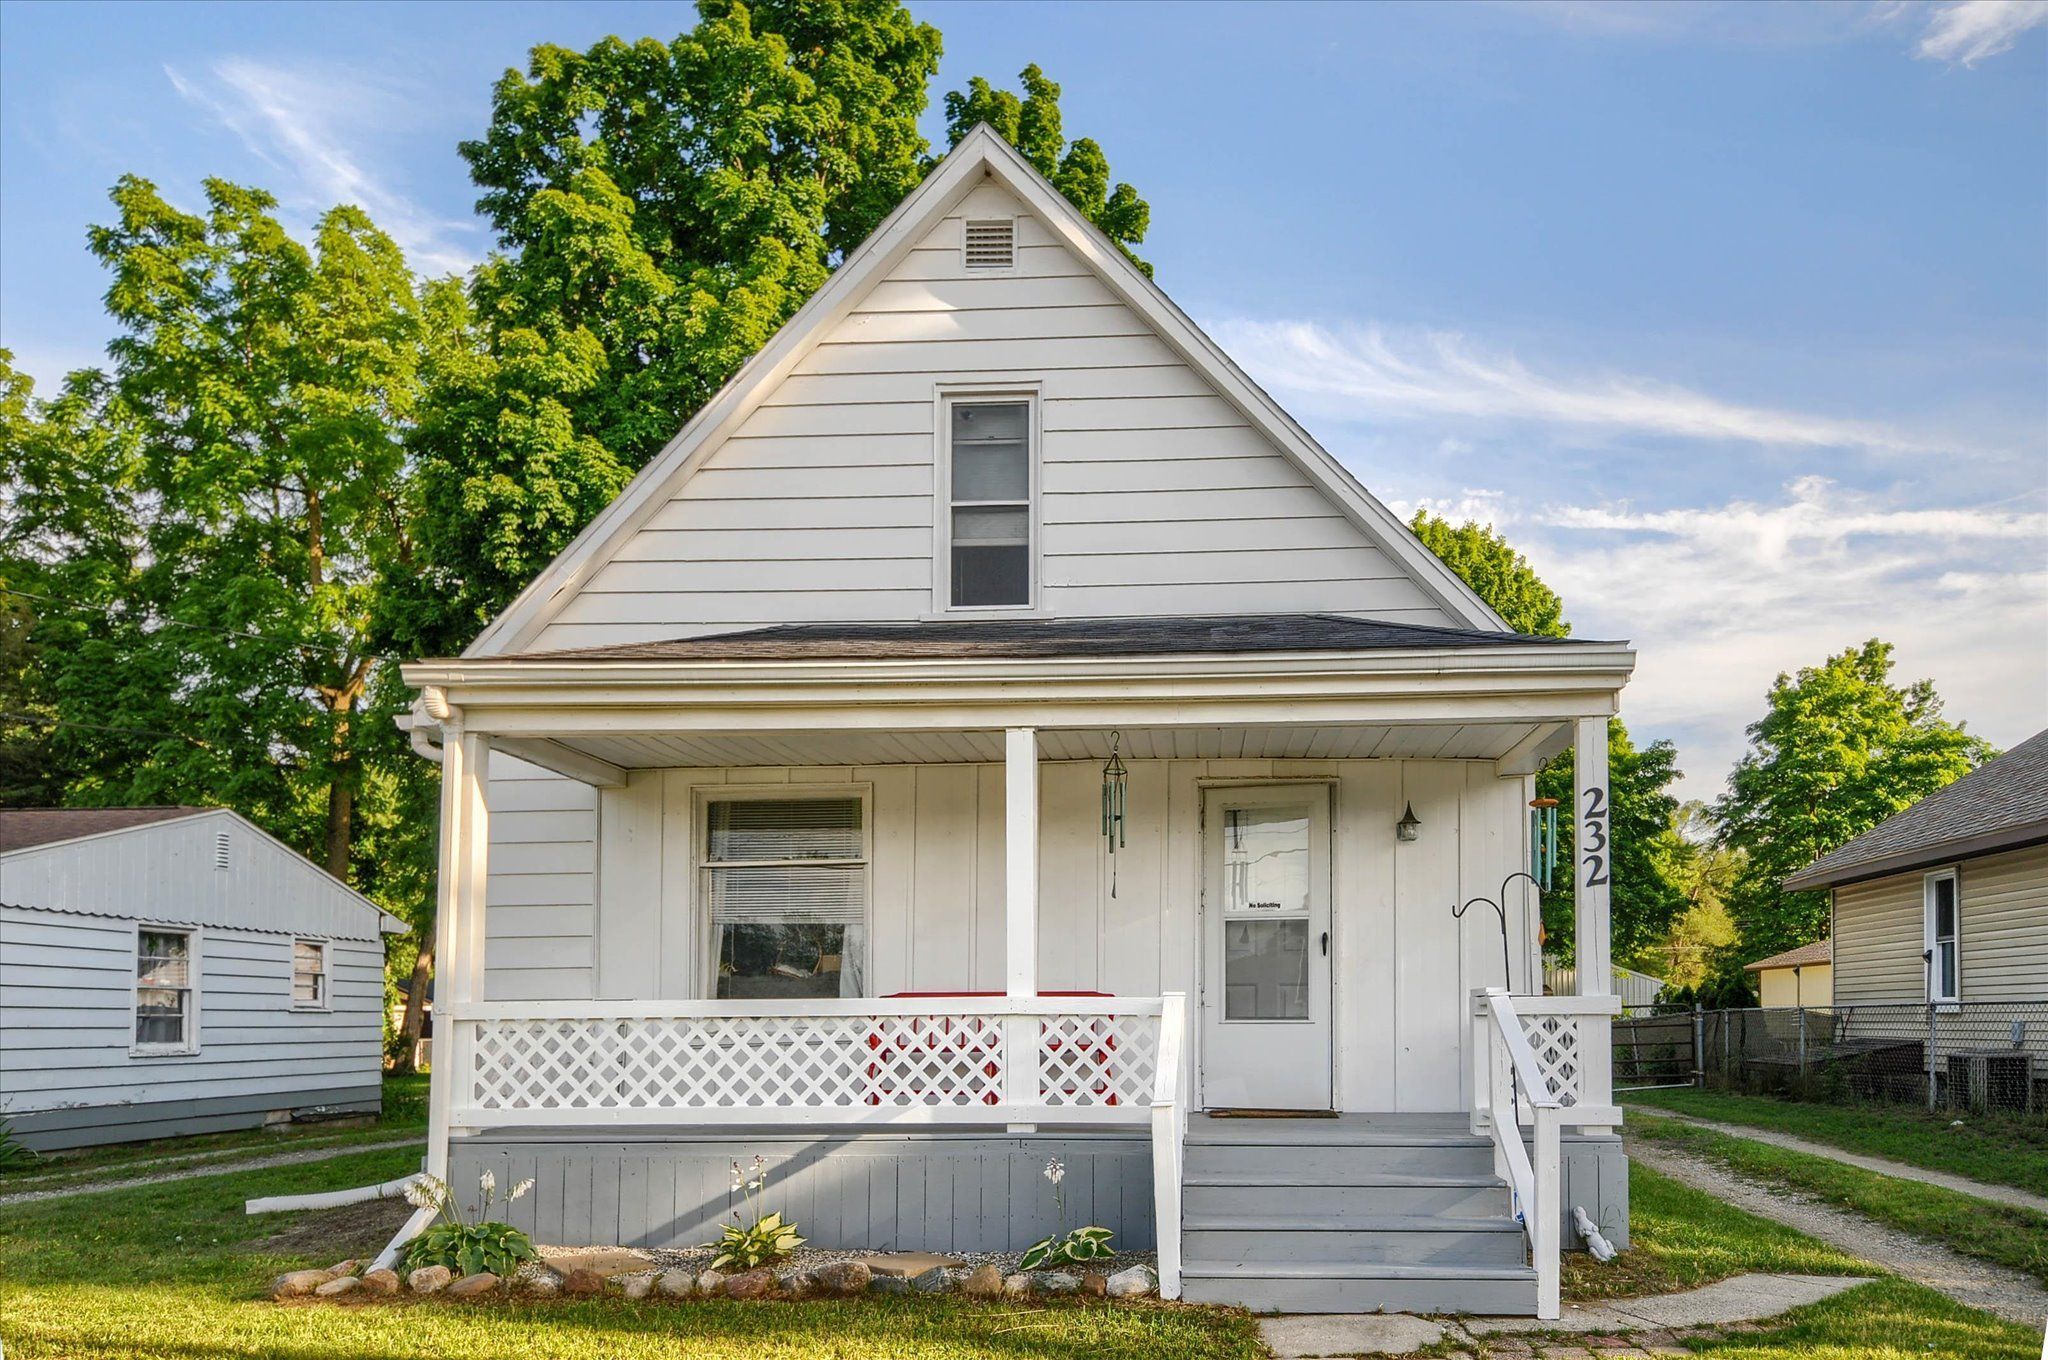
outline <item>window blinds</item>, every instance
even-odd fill
[[[866,875],[860,799],[717,801],[709,809],[708,899],[711,919],[718,924],[773,924],[862,925],[866,916]]]

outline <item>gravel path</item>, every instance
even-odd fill
[[[1941,1246],[1876,1223],[1860,1215],[1740,1178],[1711,1160],[1638,1140],[1629,1140],[1628,1154],[1643,1164],[1714,1196],[1722,1202],[1793,1228],[1939,1292],[1964,1305],[1988,1311],[2013,1322],[2037,1326],[2048,1316],[2048,1291],[2030,1276],[1963,1257]]]
[[[1700,1128],[1821,1157],[1858,1168],[1939,1187],[1970,1196],[2048,1215],[2048,1197],[2009,1186],[1985,1183],[1958,1175],[1849,1151],[1766,1128],[1718,1122],[1653,1106],[1630,1106],[1647,1115],[1671,1119]]]
[[[165,1183],[178,1180],[323,1161],[354,1153],[424,1145],[419,1134],[387,1141],[348,1144],[331,1147],[274,1154],[247,1160],[176,1167],[147,1175],[89,1182],[50,1189],[0,1194],[0,1207]]]

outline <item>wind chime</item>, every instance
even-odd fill
[[[1103,769],[1101,792],[1101,831],[1107,844],[1111,874],[1110,896],[1115,899],[1117,892],[1116,854],[1125,844],[1126,800],[1128,771],[1120,756],[1120,732],[1112,732],[1112,754]]]
[[[1531,860],[1530,875],[1542,891],[1549,891],[1553,884],[1554,866],[1558,848],[1558,800],[1553,798],[1538,798],[1530,801],[1530,846]]]

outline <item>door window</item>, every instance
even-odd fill
[[[1226,808],[1223,832],[1223,963],[1224,1019],[1232,1021],[1300,1021],[1310,1019],[1310,864],[1311,808],[1307,807],[1255,807]]]

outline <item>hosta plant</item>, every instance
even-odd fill
[[[1114,1254],[1110,1242],[1113,1230],[1100,1226],[1085,1226],[1073,1230],[1062,1236],[1047,1237],[1031,1245],[1022,1256],[1019,1269],[1026,1272],[1104,1260]]]
[[[441,1219],[407,1245],[403,1264],[408,1271],[439,1264],[462,1276],[486,1271],[506,1277],[538,1255],[528,1235],[505,1222],[491,1219],[490,1212],[498,1194],[494,1172],[486,1170],[479,1177],[481,1199],[473,1216],[466,1215],[445,1182],[428,1174],[416,1178],[406,1187],[405,1198],[417,1208],[437,1210]],[[524,1196],[535,1183],[530,1179],[515,1185],[505,1200],[508,1204]]]
[[[40,1161],[40,1156],[24,1145],[15,1137],[7,1120],[0,1118],[0,1172],[24,1170]]]
[[[720,1237],[709,1245],[716,1252],[710,1268],[721,1271],[741,1271],[754,1269],[784,1257],[804,1243],[794,1224],[785,1222],[779,1213],[760,1214],[755,1200],[767,1185],[766,1161],[758,1155],[752,1160],[751,1171],[744,1171],[736,1160],[731,1165],[731,1190],[742,1195],[742,1203],[751,1222],[743,1222],[740,1209],[734,1208],[733,1221],[723,1227]]]
[[[1111,1229],[1092,1224],[1044,1238],[1028,1247],[1020,1262],[1020,1269],[1027,1272],[1065,1265],[1078,1264],[1105,1259],[1114,1254],[1109,1244],[1113,1234]],[[1042,1174],[1052,1186],[1057,1220],[1064,1231],[1066,1221],[1066,1209],[1062,1187],[1065,1173],[1064,1163],[1053,1157],[1047,1163]]]

